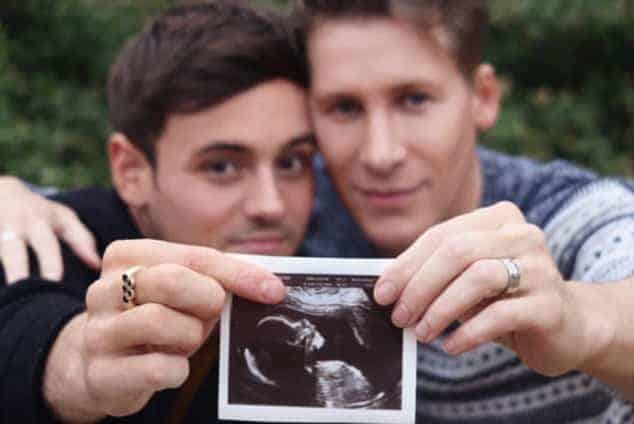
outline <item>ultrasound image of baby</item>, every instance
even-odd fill
[[[362,279],[355,277],[353,287],[346,286],[346,277],[337,276],[336,284],[326,284],[320,287],[314,280],[305,285],[307,276],[285,276],[285,281],[290,287],[286,300],[281,304],[272,306],[256,304],[236,297],[232,308],[229,371],[229,404],[371,409],[401,409],[402,343],[402,330],[395,328],[391,323],[388,309],[379,306],[372,300],[371,291],[376,277]]]

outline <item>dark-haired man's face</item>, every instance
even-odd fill
[[[313,183],[311,163],[315,148],[313,135],[307,114],[305,91],[287,81],[278,80],[261,84],[218,105],[197,113],[170,116],[163,133],[156,144],[156,165],[151,178],[143,183],[136,196],[122,195],[131,207],[145,236],[177,242],[207,246],[230,252],[278,255],[291,255],[295,253],[304,235],[312,203]]]
[[[431,225],[475,207],[479,201],[479,167],[475,148],[477,132],[493,125],[497,115],[498,99],[494,73],[490,67],[480,66],[472,81],[464,77],[446,48],[435,38],[425,36],[410,24],[398,20],[378,19],[324,20],[309,35],[308,45],[312,79],[311,106],[314,125],[324,157],[340,195],[370,240],[386,255],[396,255],[408,246]]]

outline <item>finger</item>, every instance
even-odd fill
[[[508,278],[506,270],[500,260],[482,260],[474,263],[451,283],[433,302],[424,314],[416,329],[417,338],[422,342],[429,342],[437,337],[452,323],[470,315],[475,308],[486,300],[497,296],[504,291]]]
[[[493,302],[481,312],[461,325],[445,342],[445,349],[450,353],[456,355],[472,350],[484,344],[498,340],[504,340],[514,333],[523,331],[529,328],[538,326],[539,316],[537,312],[541,310],[539,299],[535,297],[520,297],[516,298],[506,298]]]
[[[57,281],[61,279],[63,271],[62,259],[60,246],[57,238],[50,227],[44,221],[39,221],[31,224],[28,234],[28,241],[31,247],[34,251],[39,263],[41,276],[46,279]]]
[[[19,236],[0,242],[0,257],[4,270],[7,284],[12,284],[29,276],[29,267],[26,243]]]
[[[210,248],[183,245],[153,240],[130,240],[111,243],[104,256],[104,268],[123,269],[137,265],[150,266],[162,264],[176,264],[190,269],[218,281],[224,289],[239,296],[261,303],[278,303],[283,300],[286,294],[286,290],[281,280],[272,273],[258,266],[237,259]]]
[[[159,351],[167,353],[175,353],[188,356],[197,350],[204,340],[206,330],[203,323],[198,319],[173,310],[165,306],[153,303],[138,306],[105,319],[92,320],[87,330],[86,345],[89,352],[100,353],[111,353],[122,352],[136,347],[149,345],[155,347]]]
[[[130,415],[142,409],[154,393],[162,390],[181,387],[189,375],[189,364],[187,358],[183,356],[154,352],[141,355],[118,357],[104,357],[90,363],[87,374],[92,393],[99,403],[104,406],[108,415],[119,416],[125,416]]]
[[[102,277],[89,285],[86,295],[86,310],[90,313],[96,313],[100,311],[107,311],[115,309],[120,309],[119,305],[116,305],[112,298],[114,297],[113,290],[114,283]],[[121,303],[123,302],[122,297],[123,289],[121,285],[119,291]]]
[[[533,227],[528,225],[508,226],[497,230],[466,233],[448,239],[438,247],[410,280],[405,282],[406,286],[402,289],[402,293],[393,315],[393,321],[397,326],[406,327],[418,318],[444,290],[446,286],[472,264],[479,260],[490,259],[500,259],[510,257],[518,257],[533,249],[537,243]]]
[[[495,299],[489,299],[479,303],[459,317],[457,321],[461,324],[469,320],[478,314],[492,303]]]
[[[136,300],[138,304],[153,303],[163,304],[172,308],[195,316],[204,321],[219,317],[226,298],[225,291],[220,284],[212,278],[202,275],[187,268],[176,265],[161,265],[142,270],[137,274],[140,278],[137,283]]]
[[[135,304],[160,304],[196,317],[203,321],[207,321],[220,315],[226,298],[225,291],[220,284],[212,278],[200,274],[182,266],[171,264],[164,264],[147,268],[142,268],[134,274],[135,291],[134,300]],[[117,275],[111,280],[107,288],[107,300],[100,301],[97,309],[123,309],[125,305],[122,298],[123,292],[122,279]]]
[[[101,264],[101,260],[97,251],[95,238],[92,234],[72,210],[60,205],[54,212],[55,230],[59,237],[64,240],[78,257],[86,264],[94,269],[99,269]]]
[[[496,230],[506,225],[524,223],[525,219],[518,207],[509,202],[502,202],[490,207],[478,209],[470,213],[456,217],[431,228],[415,241],[413,245],[398,257],[385,271],[378,280],[375,291],[375,297],[377,302],[382,305],[389,305],[397,301],[405,285],[416,273],[420,268],[423,262],[436,250],[438,246],[449,238],[469,232],[476,231],[491,231]]]

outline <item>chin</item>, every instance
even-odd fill
[[[371,237],[370,239],[372,243],[383,257],[389,258],[396,257],[404,251],[412,244],[414,240],[406,239],[402,238],[398,238],[390,237],[392,238],[379,237],[375,238]]]
[[[249,255],[272,256],[293,256],[297,252],[298,248],[292,248],[288,246],[254,245],[252,244],[248,245],[234,244],[225,249],[226,252]]]
[[[414,222],[410,219],[404,218],[398,219],[393,219],[373,220],[368,227],[380,230],[378,231],[364,231],[366,235],[381,254],[386,257],[395,257],[399,255],[409,248],[425,231],[434,224],[420,221]]]

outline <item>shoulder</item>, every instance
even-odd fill
[[[606,281],[629,277],[634,269],[634,189],[626,182],[615,179],[598,179],[576,191],[555,211],[544,227],[552,254],[564,273],[577,280]],[[621,271],[627,271],[627,275],[621,275]]]
[[[482,162],[485,190],[483,204],[490,204],[503,200],[510,200],[519,206],[529,221],[541,227],[544,231],[553,257],[566,278],[584,279],[595,278],[600,274],[604,276],[616,276],[615,272],[626,268],[615,263],[617,262],[632,266],[634,257],[629,259],[624,257],[630,249],[624,249],[630,239],[634,247],[634,181],[614,178],[601,178],[594,173],[561,160],[543,163],[521,157],[514,157],[481,149],[480,154]],[[588,277],[592,272],[595,277]]]
[[[94,215],[102,213],[108,213],[109,210],[116,209],[118,206],[117,196],[114,190],[101,188],[83,188],[75,190],[58,192],[49,197],[50,199],[65,205],[74,210],[78,215],[89,219]]]
[[[113,190],[91,188],[64,192],[60,192],[49,198],[52,200],[58,202],[70,208],[93,235],[96,241],[98,253],[102,254],[111,242],[118,239],[128,239],[138,237],[138,232],[132,223],[126,208]],[[60,239],[62,259],[64,266],[64,274],[63,279],[69,287],[76,287],[82,292],[98,275],[82,261],[64,241]],[[32,275],[39,276],[39,269],[37,259],[30,250],[29,262]],[[0,283],[4,286],[5,279],[0,265]]]
[[[61,192],[51,197],[51,199],[67,206],[75,212],[84,225],[92,232],[96,239],[100,253],[114,240],[122,239],[139,238],[139,233],[131,218],[127,207],[113,189],[87,188],[73,191]]]
[[[543,225],[553,211],[560,207],[563,202],[581,188],[598,180],[598,176],[592,172],[561,160],[557,160],[545,163],[541,163],[525,157],[516,157],[491,151],[481,148],[479,151],[484,179],[484,187],[483,204],[488,205],[504,200],[512,201],[519,206],[529,219],[539,225]]]

